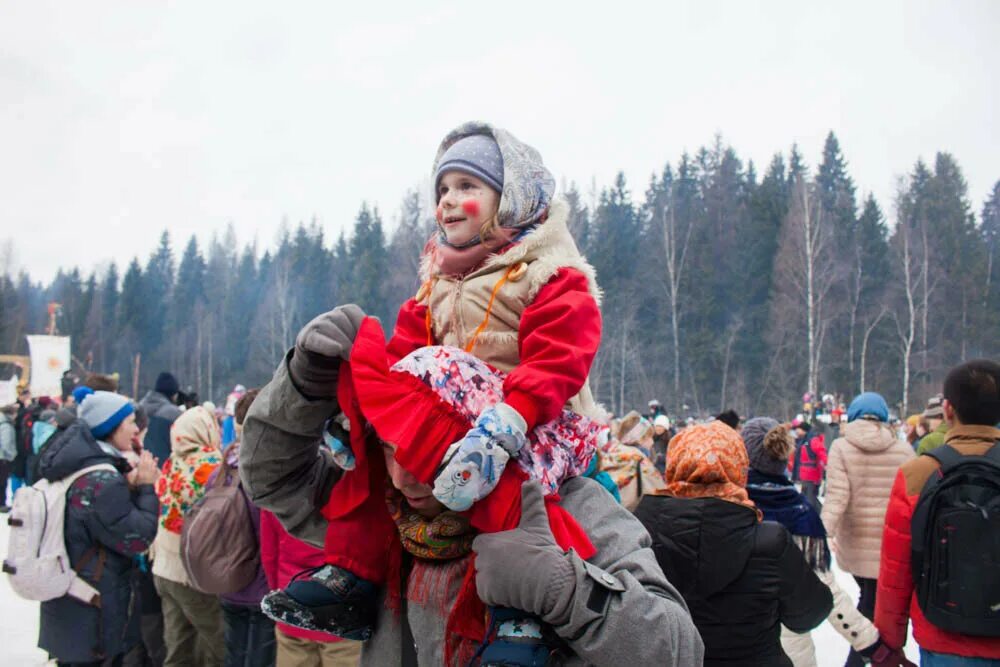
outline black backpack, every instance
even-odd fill
[[[1000,444],[995,444],[983,456],[964,456],[950,446],[945,445],[926,453],[942,465],[926,482],[921,492],[912,517],[912,571],[918,604],[929,622],[947,632],[977,636],[1000,637]]]

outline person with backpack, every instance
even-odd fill
[[[243,420],[259,390],[244,390],[233,407],[234,440],[224,452],[224,462],[213,472],[196,521],[190,515],[185,523],[187,534],[182,534],[182,544],[190,540],[221,541],[226,548],[185,548],[183,554],[187,571],[194,585],[210,577],[219,591],[224,625],[225,667],[266,667],[274,665],[276,650],[275,623],[261,611],[261,600],[270,589],[261,561],[261,511],[249,501],[238,474],[240,444]],[[218,503],[208,504],[210,494],[225,491]],[[200,556],[195,564],[190,556],[196,553]],[[192,531],[201,523],[201,530]]]
[[[897,438],[894,430],[888,422],[889,414],[888,407],[882,395],[867,391],[854,398],[848,409],[848,422],[841,431],[842,437],[833,444],[827,471],[827,487],[821,518],[837,562],[841,569],[853,575],[861,591],[857,609],[870,620],[874,617],[883,524],[893,479],[899,466],[915,456],[909,445]],[[863,657],[852,647],[845,664],[849,667],[860,667],[863,663]]]
[[[204,593],[192,587],[181,557],[181,535],[187,513],[205,492],[208,479],[221,461],[220,434],[213,415],[200,405],[186,411],[174,422],[170,432],[172,453],[164,465],[156,490],[160,503],[160,517],[153,549],[153,572],[156,589],[161,598],[164,620],[164,639],[167,650],[165,667],[183,667],[194,665],[217,667],[222,666],[224,655],[222,617],[217,595]]]
[[[153,488],[159,475],[155,460],[148,454],[139,459],[131,486],[125,476],[132,468],[122,453],[129,449],[135,428],[132,405],[126,397],[101,391],[87,397],[80,407],[80,417],[43,452],[39,470],[45,485],[58,484],[57,489],[64,490],[61,481],[69,481],[62,519],[51,522],[54,527],[61,523],[64,549],[78,580],[65,595],[42,602],[38,647],[53,655],[60,665],[121,665],[123,655],[139,640],[139,616],[132,604],[133,594],[130,579],[134,556],[148,548],[155,535],[158,503]],[[21,570],[22,575],[33,571],[27,562],[5,562],[5,570]],[[18,518],[20,494],[10,516]],[[73,595],[82,588],[98,594]],[[30,527],[12,524],[12,531]],[[12,580],[22,576],[14,571]]]
[[[803,443],[798,449],[796,465],[802,494],[817,512],[821,511],[822,507],[819,500],[819,488],[823,480],[828,460],[827,449],[825,445],[825,434],[811,429],[807,434]]]
[[[885,520],[874,622],[888,645],[900,648],[906,640],[908,623],[912,620],[914,638],[920,647],[921,665],[928,667],[968,665],[986,667],[1000,664],[1000,443],[1000,364],[988,359],[972,360],[950,370],[944,382],[942,408],[948,427],[944,445],[903,465],[896,475]]]

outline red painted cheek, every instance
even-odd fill
[[[463,202],[461,208],[468,216],[473,217],[477,217],[480,212],[480,207],[479,202],[475,200],[470,199]]]
[[[440,203],[436,209],[436,219],[438,223],[443,223],[444,215],[443,211],[443,207]]]

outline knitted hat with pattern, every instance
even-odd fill
[[[482,134],[475,134],[464,137],[453,144],[443,153],[436,170],[435,179],[435,197],[440,200],[439,187],[441,179],[446,172],[455,171],[470,174],[482,180],[499,193],[503,191],[503,158],[498,143],[493,137]]]
[[[787,466],[788,458],[787,453],[783,459],[776,458],[769,449],[764,447],[765,438],[770,431],[780,425],[775,419],[767,417],[759,417],[748,420],[740,433],[747,450],[750,467],[762,473],[778,476],[783,474]]]

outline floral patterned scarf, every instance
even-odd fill
[[[707,424],[699,424],[687,428],[671,440],[665,473],[666,488],[656,493],[686,498],[714,497],[754,509],[760,521],[762,515],[748,495],[746,488],[749,464],[747,452],[740,435],[727,425],[717,420]]]
[[[391,517],[396,524],[403,548],[417,558],[433,560],[451,560],[465,556],[471,552],[471,547],[475,532],[470,526],[467,518],[454,511],[445,511],[432,518],[427,518],[410,508],[402,494],[389,484],[386,493],[386,502]]]

